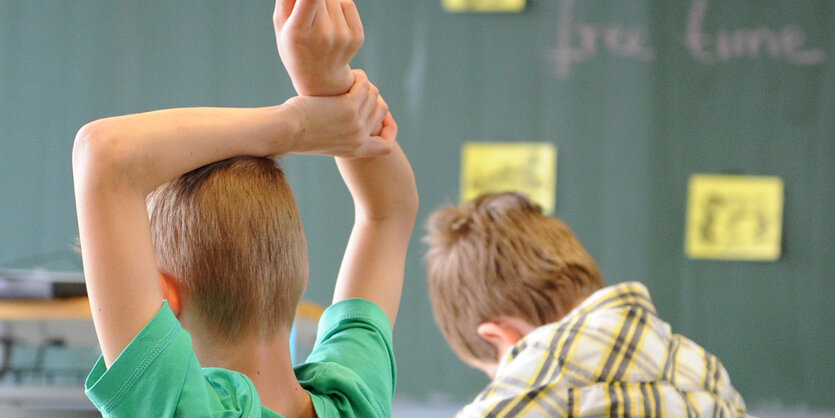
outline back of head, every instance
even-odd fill
[[[160,187],[148,197],[147,202],[157,263],[160,270],[175,276],[181,285],[184,299],[200,326],[219,343],[232,342],[243,337],[255,336],[263,340],[270,340],[280,328],[289,331],[297,305],[306,285],[308,274],[307,248],[296,204],[283,172],[275,161],[267,158],[240,157],[214,163],[185,174]]]
[[[543,215],[540,207],[518,193],[484,194],[464,206],[441,209],[431,216],[427,226],[428,233],[424,240],[430,245],[426,256],[430,294],[436,319],[447,340],[459,356],[485,361],[495,361],[497,354],[493,345],[479,337],[476,331],[479,324],[502,316],[520,318],[536,327],[559,320],[588,295],[603,287],[605,283],[594,261],[567,226],[558,219]]]

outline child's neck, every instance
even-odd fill
[[[315,417],[309,394],[300,386],[293,370],[288,341],[290,336],[280,332],[271,342],[260,342],[255,338],[243,339],[230,346],[219,346],[215,344],[200,344],[204,340],[193,334],[193,347],[203,367],[217,367],[237,371],[247,375],[253,382],[263,405],[285,417]]]

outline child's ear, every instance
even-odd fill
[[[177,279],[171,274],[159,271],[159,277],[160,287],[163,299],[167,300],[170,307],[175,315],[179,317],[182,306],[181,303],[181,288]]]
[[[477,334],[483,339],[491,343],[496,347],[498,354],[498,362],[503,357],[504,353],[535,328],[525,321],[517,318],[499,317],[480,324],[477,328]]]

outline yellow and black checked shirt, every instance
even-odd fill
[[[689,339],[672,333],[669,325],[658,318],[647,289],[640,283],[630,282],[607,287],[596,292],[559,322],[539,327],[524,338],[507,353],[499,366],[495,379],[474,401],[459,412],[458,417],[587,417],[620,416],[643,417],[733,417],[747,415],[743,399],[732,386],[728,374],[717,358]]]

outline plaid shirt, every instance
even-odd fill
[[[671,333],[670,326],[658,317],[646,288],[636,281],[607,287],[596,292],[560,321],[537,328],[509,350],[499,366],[495,379],[474,401],[459,412],[458,417],[500,417],[611,416],[729,417],[747,415],[743,399],[732,386],[726,371],[717,358],[689,339]]]

